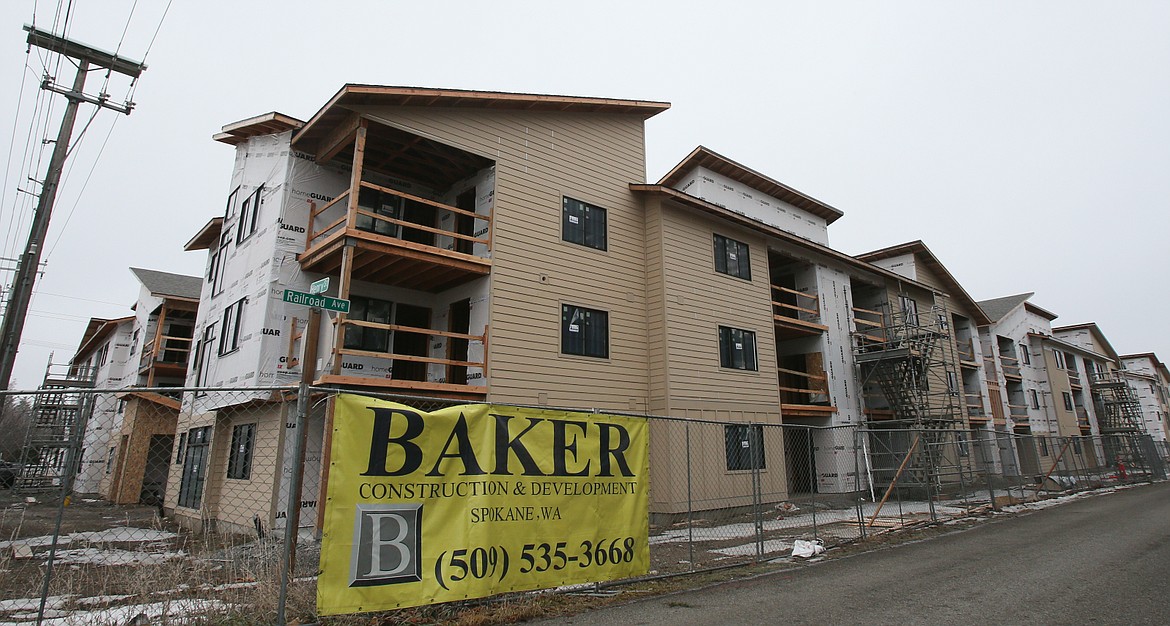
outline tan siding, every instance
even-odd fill
[[[544,397],[550,404],[630,410],[631,404],[645,407],[647,390],[644,222],[641,206],[627,186],[645,179],[643,120],[623,115],[389,107],[363,110],[374,118],[496,160],[496,184],[489,350],[491,400],[534,404]],[[606,360],[560,355],[560,303],[569,303],[609,312],[610,357]],[[564,194],[607,209],[608,251],[599,251],[561,241],[561,213]]]
[[[677,400],[706,400],[715,405],[731,408],[736,405],[779,407],[779,395],[775,369],[776,359],[768,280],[766,240],[749,232],[725,227],[718,222],[679,208],[670,208],[663,213],[663,245],[664,281],[667,305],[666,333],[669,368],[669,384],[672,408]],[[721,368],[719,360],[718,329],[720,325],[755,331],[759,372],[750,372]],[[748,281],[718,273],[714,269],[712,236],[715,232],[741,241],[749,245],[753,280]]]

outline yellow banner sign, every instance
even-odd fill
[[[486,405],[455,406],[428,413],[376,398],[342,394],[336,400],[318,592],[318,611],[321,615],[374,611],[635,576],[648,572],[648,426],[646,420],[619,416]]]

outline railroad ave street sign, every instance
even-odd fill
[[[343,313],[348,313],[350,309],[350,301],[348,300],[319,295],[310,294],[302,292],[286,289],[283,294],[283,301],[294,304],[321,308],[326,310],[337,311]]]

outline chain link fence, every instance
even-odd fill
[[[9,574],[0,579],[0,621],[18,623],[159,623],[198,615],[211,623],[304,622],[314,621],[323,491],[327,490],[331,388],[272,388],[236,389],[67,389],[0,393],[0,425],[8,434],[0,475],[0,566]],[[1131,432],[1092,437],[1052,437],[983,429],[891,429],[875,425],[830,427],[641,416],[650,421],[651,445],[649,539],[652,577],[786,558],[897,529],[997,509],[1025,506],[1031,501],[1107,486],[1165,479],[1170,446]],[[452,400],[383,396],[426,412],[458,403]]]

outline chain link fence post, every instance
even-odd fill
[[[309,398],[309,385],[303,381],[298,387],[296,413],[295,439],[293,453],[294,460],[289,483],[289,492],[287,500],[285,528],[283,543],[282,560],[276,622],[277,626],[286,626],[286,608],[288,589],[295,565],[301,506],[301,487],[303,482],[305,447],[307,436],[307,421]]]

